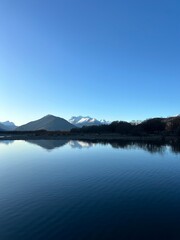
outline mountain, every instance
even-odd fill
[[[85,117],[81,116],[74,116],[68,121],[72,124],[78,127],[87,126],[100,125],[104,124],[108,124],[111,123],[104,120],[97,120],[96,118],[92,118],[88,116]]]
[[[6,129],[4,125],[0,123],[0,131],[6,131]]]
[[[4,121],[6,122],[0,122],[0,128],[1,128],[7,131],[12,131],[16,129],[17,127],[14,123],[9,121]]]
[[[76,127],[64,119],[62,118],[51,115],[48,115],[44,117],[35,121],[30,122],[15,129],[18,131],[32,131],[39,130],[56,131],[69,131],[73,128],[75,128]]]
[[[6,131],[5,127],[1,122],[0,125],[0,131]]]

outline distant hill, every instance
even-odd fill
[[[0,123],[0,131],[4,131],[4,125]]]
[[[6,131],[12,131],[16,129],[17,127],[14,123],[9,121],[4,121],[6,122],[0,122],[0,130],[1,128],[4,129]]]
[[[74,133],[99,133],[97,134],[106,133],[115,133],[123,135],[140,136],[154,135],[155,134],[163,136],[179,136],[180,138],[180,116],[178,115],[179,116],[164,118],[153,118],[140,122],[139,121],[135,122],[115,121],[111,123],[108,125],[88,126],[81,128],[72,129],[73,134]]]
[[[16,128],[17,131],[32,131],[39,130],[56,131],[69,131],[73,128],[76,127],[64,119],[62,118],[51,115],[48,115],[44,117],[35,121],[30,122],[26,124]]]
[[[104,120],[98,120],[95,118],[94,118],[87,116],[86,117],[80,116],[74,116],[68,121],[72,124],[78,127],[87,126],[91,126],[95,125],[98,126],[104,124],[108,124],[110,123]]]
[[[5,126],[4,125],[0,123],[0,131],[6,131]]]
[[[8,127],[7,127],[2,123],[0,123],[0,131],[8,131],[9,130]]]

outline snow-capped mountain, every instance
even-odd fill
[[[3,126],[3,129],[7,131],[11,131],[15,130],[17,126],[12,122],[8,121],[4,121],[6,122],[0,122],[1,126]]]
[[[86,126],[99,125],[105,124],[109,124],[111,122],[107,122],[106,120],[97,120],[96,118],[92,118],[88,116],[85,117],[81,116],[74,116],[68,121],[72,124],[78,127]]]

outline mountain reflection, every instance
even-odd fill
[[[13,143],[15,141],[13,140],[0,140],[0,144],[3,144],[8,145]]]
[[[49,150],[53,150],[53,149],[62,147],[68,144],[71,148],[83,149],[84,148],[90,148],[96,146],[97,144],[104,145],[109,145],[113,148],[120,149],[142,149],[149,152],[150,153],[158,153],[162,154],[167,150],[167,146],[171,147],[169,148],[172,153],[179,154],[180,152],[180,142],[167,143],[158,141],[145,142],[145,141],[134,142],[132,141],[122,141],[124,140],[119,141],[115,140],[111,141],[100,141],[94,140],[96,141],[91,141],[63,140],[30,140],[26,142],[38,145],[39,146],[45,149]],[[8,144],[8,142],[5,143]]]
[[[62,147],[66,145],[67,144],[73,148],[77,148],[80,149],[85,148],[89,148],[95,145],[95,144],[90,142],[80,141],[70,140],[72,141],[66,140],[28,140],[27,142],[37,145],[47,150],[53,150],[53,149]]]
[[[167,143],[163,141],[162,142],[160,141],[128,141],[124,140],[118,141],[114,140],[112,141],[105,141],[97,142],[104,145],[109,145],[114,148],[119,149],[139,149],[137,148],[142,149],[152,154],[154,153],[158,153],[163,154],[167,149],[167,147],[170,147],[170,151],[177,154],[180,153],[180,142],[177,142]]]
[[[68,140],[28,140],[27,142],[37,145],[47,150],[52,150],[56,148],[59,148],[65,146],[68,142]]]
[[[93,147],[95,144],[91,142],[80,141],[76,141],[72,140],[67,143],[73,148],[79,148],[77,149],[88,148]]]

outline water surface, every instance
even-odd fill
[[[180,239],[180,164],[179,145],[168,146],[162,144],[111,142],[111,144],[105,143],[94,143],[78,141],[52,141],[42,140],[38,141],[0,141],[0,240],[23,239],[60,239],[64,240],[69,239],[139,239],[171,239]]]

